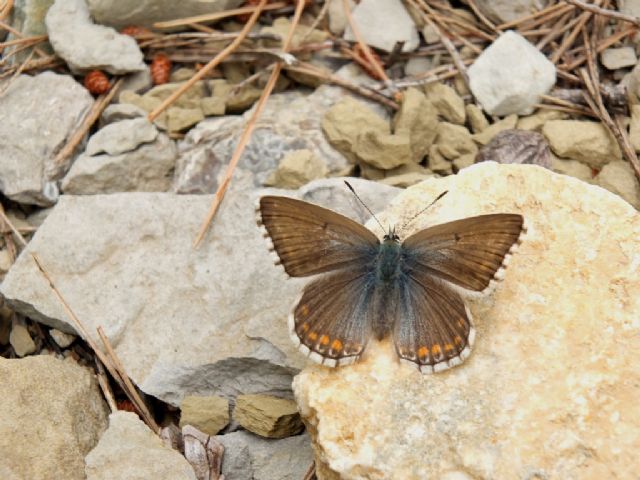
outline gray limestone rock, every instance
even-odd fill
[[[419,38],[416,26],[401,0],[363,0],[353,9],[352,17],[365,43],[373,47],[389,52],[393,50],[397,42],[404,42],[402,49],[403,53],[415,50],[419,44]],[[347,41],[354,41],[355,37],[351,28],[347,25],[344,36]]]
[[[174,0],[139,0],[135,2],[128,0],[87,0],[88,6],[92,16],[97,23],[108,25],[118,28],[130,25],[137,25],[151,27],[153,23],[204,14],[209,14],[235,8],[242,4],[242,0],[182,0],[179,5],[179,14],[176,10],[178,6]]]
[[[145,70],[143,55],[136,42],[132,37],[118,33],[112,28],[93,23],[88,9],[84,0],[56,0],[47,13],[45,20],[50,41],[56,53],[66,61],[72,71],[79,72],[94,69],[104,70],[113,74],[121,74]]]
[[[142,144],[146,144],[154,141],[158,135],[158,130],[145,117],[139,118],[127,119],[107,125],[90,137],[84,153],[87,155],[92,156],[102,153],[106,153],[112,156],[121,154],[133,150]]]
[[[45,172],[52,163],[55,156],[81,121],[86,111],[91,107],[93,100],[90,94],[70,76],[46,72],[34,76],[22,75],[16,78],[10,87],[0,98],[0,109],[3,118],[0,124],[0,189],[4,195],[17,202],[46,206],[56,202],[58,195],[58,189],[55,183],[46,178]]]
[[[176,160],[176,150],[174,142],[167,136],[163,134],[157,134],[156,128],[147,123],[157,137],[155,141],[118,155],[101,154],[92,156],[85,154],[80,155],[75,161],[68,173],[62,181],[61,186],[62,191],[67,194],[87,194],[135,191],[162,192],[170,189]],[[126,120],[117,123],[136,122],[137,120]],[[112,148],[104,143],[100,148]],[[105,130],[116,124],[112,124],[102,129]],[[115,151],[120,145],[115,144]],[[130,146],[136,142],[129,142]],[[144,118],[139,120],[146,122]]]
[[[189,462],[177,451],[165,446],[160,438],[143,423],[135,413],[119,411],[109,415],[109,426],[95,447],[85,458],[86,480],[135,480],[158,479],[185,480],[196,480],[196,476]]]
[[[237,170],[233,182],[202,245],[194,250],[192,243],[212,200],[212,196],[157,193],[127,193],[85,196],[64,195],[8,273],[0,289],[9,303],[25,315],[63,331],[75,333],[67,316],[34,263],[29,252],[36,252],[70,305],[92,333],[102,326],[129,374],[142,390],[177,406],[185,395],[217,395],[231,399],[240,393],[261,393],[289,397],[292,375],[306,362],[290,340],[286,320],[289,311],[305,279],[288,279],[283,270],[275,265],[255,220],[256,192],[251,174]],[[335,209],[362,221],[370,217],[339,179],[313,181],[297,192],[285,192]],[[399,190],[354,178],[353,186],[374,212],[382,209]],[[267,190],[279,195],[283,191]]]
[[[226,478],[236,480],[300,480],[311,465],[313,457],[308,435],[304,434],[284,439],[265,439],[243,430],[225,435],[215,437],[225,448],[222,466],[222,473]]]

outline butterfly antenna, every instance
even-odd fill
[[[364,207],[380,226],[384,233],[386,233],[386,232],[382,224],[371,210],[365,203],[358,195],[350,184],[350,183],[345,180],[344,182],[349,189],[357,199]]]
[[[445,195],[449,192],[448,191],[444,191],[435,198],[431,203],[421,210],[406,222],[405,222],[399,230],[400,231],[401,231],[419,216],[432,206],[438,201]]]

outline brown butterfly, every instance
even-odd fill
[[[293,277],[319,276],[306,285],[289,318],[292,340],[314,361],[330,366],[351,364],[361,356],[370,338],[382,339],[390,335],[401,360],[417,366],[424,373],[436,372],[458,365],[469,355],[475,334],[470,314],[455,286],[477,292],[487,289],[491,281],[499,279],[509,254],[517,244],[524,227],[524,218],[517,214],[491,214],[467,218],[425,228],[402,241],[392,229],[380,240],[368,229],[343,215],[307,202],[280,196],[264,196],[259,201],[259,221],[264,227],[287,274]]]

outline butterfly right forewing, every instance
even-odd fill
[[[520,236],[525,229],[523,216],[516,214],[489,214],[449,222],[424,229],[408,237],[402,244],[406,254],[407,261],[414,265],[414,269],[424,274],[430,274],[466,289],[474,291],[482,291],[488,287],[492,279],[497,279],[501,268],[505,266],[508,255],[518,243]]]

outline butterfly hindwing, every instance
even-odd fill
[[[461,363],[470,352],[475,334],[471,321],[471,317],[459,293],[438,278],[418,272],[408,272],[398,284],[400,301],[392,332],[394,342],[398,356],[403,360],[414,364],[424,373],[437,372]]]
[[[288,275],[293,277],[308,276],[343,268],[354,268],[371,261],[379,242],[376,236],[363,226],[348,218],[330,210],[302,201],[282,196],[265,196],[260,199],[260,219],[271,239],[275,250]]]
[[[409,262],[414,265],[414,269],[426,274],[430,274],[469,290],[482,291],[488,287],[492,279],[498,278],[499,272],[512,248],[516,245],[520,236],[524,229],[524,218],[517,214],[488,214],[464,219],[438,225],[424,229],[408,237],[402,244]]]
[[[332,366],[352,363],[361,355],[371,334],[372,316],[373,312],[371,299],[372,289],[369,270],[362,267],[345,269],[323,275],[307,284],[289,319],[290,332],[293,340],[300,345],[300,349],[318,363]]]

